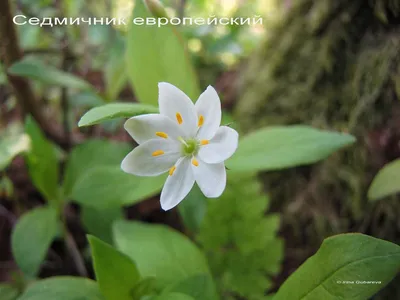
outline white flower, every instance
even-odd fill
[[[139,145],[123,159],[121,166],[123,171],[140,176],[156,176],[169,171],[169,175],[163,188],[160,200],[162,209],[168,210],[174,207],[184,199],[196,182],[206,197],[212,198],[219,197],[225,189],[226,183],[226,172],[224,161],[233,155],[238,145],[238,133],[232,128],[225,126],[220,126],[221,120],[221,104],[218,95],[213,87],[209,86],[200,96],[194,105],[187,95],[176,87],[168,83],[163,82],[159,85],[159,106],[160,114],[151,114],[136,116],[127,120],[124,126],[127,131]]]

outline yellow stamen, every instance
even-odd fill
[[[207,140],[201,140],[200,143],[201,145],[205,145],[209,144],[209,141]]]
[[[202,115],[200,115],[198,121],[198,127],[201,127],[204,123],[204,116]]]
[[[156,132],[156,135],[162,138],[167,139],[168,138],[168,134],[167,134],[164,132]]]
[[[192,164],[197,167],[199,164],[198,160],[194,158],[192,160]]]
[[[176,113],[176,117],[178,124],[182,124],[183,122],[183,121],[182,117],[180,113]]]
[[[176,169],[176,166],[172,166],[174,167],[171,167],[169,171],[169,175],[172,176]]]
[[[152,154],[152,156],[159,156],[164,154],[164,151],[160,150],[156,150],[158,151],[154,151]]]

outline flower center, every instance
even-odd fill
[[[182,151],[185,156],[190,156],[196,154],[199,148],[199,143],[196,139],[192,139],[184,140],[183,138],[179,138],[182,143]]]

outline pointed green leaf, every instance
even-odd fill
[[[123,219],[123,212],[122,208],[118,206],[112,207],[108,207],[103,209],[90,206],[81,206],[81,219],[84,227],[86,228],[87,232],[95,236],[108,243],[112,243],[112,225],[116,220]]]
[[[196,300],[213,300],[218,299],[215,288],[214,282],[209,274],[198,274],[185,279],[182,281],[174,285],[167,288],[166,291],[171,292],[178,292],[192,297]]]
[[[165,175],[154,177],[143,177],[135,176],[123,172],[119,166],[115,167],[100,166],[89,169],[80,179],[72,189],[71,198],[78,203],[89,206],[93,206],[99,209],[115,206],[129,205],[137,203],[159,193],[165,181]]]
[[[131,295],[132,299],[137,299],[144,300],[142,297],[153,295],[158,293],[157,282],[156,278],[154,277],[147,277],[142,279],[141,279],[131,291]]]
[[[276,300],[283,300],[290,299],[294,300],[301,299],[307,300],[320,299],[328,300],[341,299],[363,300],[368,299],[390,282],[395,275],[399,272],[400,266],[400,247],[392,243],[361,234],[343,234],[326,239],[317,253],[308,259],[296,272],[291,275],[281,287],[274,298]]]
[[[205,259],[201,251],[184,235],[162,225],[151,225],[137,222],[117,221],[114,225],[114,238],[116,246],[135,261],[142,276],[155,276],[161,287],[177,283],[196,274],[209,274],[209,270]]]
[[[22,296],[17,299],[19,300],[105,300],[99,290],[97,283],[89,279],[64,276],[59,277],[54,277],[38,281],[30,285],[25,291]]]
[[[1,140],[0,141],[0,171],[4,170],[11,162],[16,156],[22,153],[30,151],[30,137],[26,134],[17,134],[19,135],[9,136],[10,135],[4,136],[0,136]]]
[[[194,298],[188,295],[182,293],[172,292],[174,293],[169,293],[163,294],[159,296],[148,299],[150,300],[195,300]]]
[[[355,138],[348,134],[326,131],[321,130],[306,126],[291,126],[281,127],[267,127],[252,133],[246,136],[239,141],[239,146],[237,151],[231,159],[227,163],[227,168],[237,171],[250,171],[273,170],[288,168],[303,165],[311,164],[326,158],[334,152],[355,142]]]
[[[191,232],[196,233],[198,230],[203,220],[206,213],[207,205],[207,199],[201,191],[199,187],[196,184],[186,197],[184,202],[183,200],[178,207],[179,213],[186,228],[190,230]]]
[[[94,88],[91,85],[83,79],[60,70],[50,65],[47,65],[39,60],[31,58],[25,58],[13,64],[8,70],[10,74],[37,80],[43,83],[51,85],[62,86],[79,90],[90,90]]]
[[[12,252],[15,260],[20,269],[27,275],[32,277],[36,276],[45,257],[49,247],[56,236],[58,232],[59,226],[56,209],[48,207],[41,207],[30,211],[22,216],[15,227],[12,233],[11,244],[12,242]]]
[[[51,142],[47,140],[37,124],[31,117],[27,117],[25,127],[26,133],[29,135],[31,143],[31,149],[26,156],[26,160],[30,176],[34,184],[43,195],[48,202],[55,202],[59,200],[59,188],[58,184],[59,172],[59,167],[58,160],[55,148]]]
[[[193,100],[197,99],[200,93],[196,76],[184,45],[182,36],[170,25],[160,26],[138,26],[132,23],[127,36],[127,48],[126,55],[128,71],[128,75],[140,102],[155,105],[157,105],[158,93],[158,83],[164,81],[175,85],[183,91]],[[136,1],[133,14],[133,18],[143,18],[152,17],[144,5],[143,1]]]
[[[154,106],[135,103],[112,103],[93,108],[84,114],[77,125],[80,127],[88,126],[98,124],[102,122],[120,118],[129,118],[137,115],[153,113],[158,113],[158,108]]]
[[[383,167],[378,173],[374,179],[369,189],[368,194],[368,198],[371,200],[377,200],[396,193],[400,192],[400,158]]]
[[[140,275],[134,262],[124,254],[119,252],[111,246],[93,236],[88,235],[88,238],[92,252],[93,263],[97,281],[100,289],[106,300],[112,300],[116,299],[121,300],[132,300],[131,295],[132,290],[136,286],[140,279]]]
[[[64,179],[63,187],[65,196],[69,197],[73,188],[82,178],[89,171],[93,168],[100,166],[104,166],[119,167],[122,160],[133,148],[127,143],[122,143],[107,141],[108,140],[91,139],[73,148],[68,158]]]
[[[0,284],[0,295],[2,300],[16,300],[19,294],[18,290],[12,286],[7,284]]]

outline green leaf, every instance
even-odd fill
[[[127,48],[126,55],[128,71],[128,75],[140,102],[155,105],[157,105],[158,93],[158,83],[164,81],[175,85],[183,91],[193,100],[197,99],[200,93],[197,79],[188,54],[185,50],[182,37],[172,26],[168,25],[159,27],[155,26],[138,26],[132,23],[127,36]],[[144,18],[152,16],[145,7],[142,1],[137,1],[133,13],[133,18]]]
[[[88,107],[90,108],[103,105],[105,103],[103,97],[102,99],[99,95],[92,91],[84,91],[80,92],[69,95],[68,100],[71,106],[75,108]]]
[[[198,274],[185,279],[182,281],[168,288],[164,291],[171,292],[178,292],[192,297],[196,300],[213,300],[217,299],[217,297],[214,284],[211,277],[207,274]]]
[[[14,228],[11,239],[12,248],[12,252],[15,260],[20,269],[27,275],[32,277],[36,276],[52,242],[57,235],[59,227],[56,210],[49,207],[41,207],[30,211],[22,216]]]
[[[157,281],[155,277],[146,277],[148,278],[141,279],[136,285],[131,292],[131,295],[132,299],[138,299],[143,300],[142,297],[151,295],[152,294],[157,294],[158,291],[157,286]]]
[[[111,142],[106,140],[102,140],[92,139],[94,140],[89,140],[82,144],[75,147],[70,154],[66,166],[65,177],[63,185],[64,193],[66,197],[69,197],[75,184],[79,183],[83,176],[93,168],[99,166],[107,166],[118,167],[125,156],[133,149],[128,143],[123,143]]]
[[[368,194],[368,198],[371,200],[377,200],[396,193],[400,192],[400,158],[383,167],[378,173],[374,179],[369,189]]]
[[[99,290],[97,283],[89,279],[64,276],[59,277],[54,277],[38,281],[30,285],[18,300],[104,300],[104,299]]]
[[[2,300],[16,300],[19,294],[18,290],[12,286],[7,284],[0,284],[0,295]]]
[[[92,234],[95,236],[108,243],[112,243],[112,225],[115,220],[123,219],[123,212],[121,207],[109,207],[104,209],[100,209],[88,206],[81,206],[81,216],[82,222],[88,233]]]
[[[60,200],[58,181],[59,171],[59,167],[57,155],[54,146],[46,139],[35,121],[29,116],[26,121],[25,128],[26,133],[29,135],[31,142],[31,151],[28,152],[26,156],[26,162],[30,176],[34,184],[43,195],[48,202],[56,202]]]
[[[206,214],[202,223],[197,238],[207,256],[212,272],[217,283],[221,295],[237,295],[244,299],[262,299],[266,292],[271,286],[271,275],[278,275],[283,257],[283,241],[277,237],[280,220],[279,215],[273,214],[266,215],[269,200],[262,192],[262,186],[255,175],[231,172],[228,176],[226,189],[220,198],[209,201]]]
[[[179,213],[186,228],[190,230],[191,232],[196,233],[198,230],[203,220],[207,207],[207,199],[196,184],[187,196],[186,196],[185,200],[181,202],[178,208]]]
[[[392,243],[361,234],[343,234],[326,239],[317,253],[308,259],[296,272],[291,275],[281,287],[274,298],[276,300],[285,299],[327,299],[342,299],[363,300],[368,299],[390,282],[394,276],[398,273],[400,266],[400,247]]]
[[[149,299],[151,300],[195,300],[194,298],[188,295],[182,294],[183,293],[179,293],[173,292],[175,293],[171,293],[163,294],[162,295],[155,297]]]
[[[236,171],[249,171],[274,170],[293,167],[303,165],[311,164],[326,158],[334,152],[355,142],[355,138],[348,134],[320,130],[311,127],[301,126],[270,127],[264,128],[248,135],[240,140],[238,149],[234,156],[227,163],[227,167]]]
[[[98,124],[102,122],[120,118],[129,118],[138,115],[152,113],[158,113],[158,108],[154,106],[135,103],[112,103],[93,108],[84,114],[77,125],[80,127],[88,126]]]
[[[19,134],[15,136],[4,136],[6,137],[1,136],[0,145],[0,171],[4,170],[11,162],[16,156],[22,153],[30,151],[30,137],[26,134]]]
[[[124,56],[125,48],[125,39],[120,35],[118,31],[115,31],[116,36],[114,42],[110,51],[110,56],[105,68],[104,77],[105,75],[106,92],[108,100],[113,101],[119,96],[120,92],[126,84],[128,79],[126,69],[126,64]]]
[[[123,172],[120,167],[101,167],[92,168],[79,180],[72,190],[71,197],[74,201],[81,204],[98,208],[106,208],[112,206],[131,205],[144,200],[158,193],[161,189],[166,179],[165,176],[151,177],[139,177]]]
[[[102,293],[107,300],[112,300],[116,299],[121,300],[132,300],[131,296],[131,292],[140,279],[140,275],[135,264],[130,258],[116,250],[116,249],[93,236],[88,236],[88,239],[92,252],[93,263],[97,282]]]
[[[13,64],[8,70],[10,74],[37,80],[45,84],[60,86],[71,88],[79,90],[90,90],[94,88],[88,83],[84,80],[80,78],[60,70],[50,65],[47,65],[39,60],[31,58],[25,58]]]
[[[117,248],[130,257],[135,261],[142,276],[155,276],[159,283],[160,287],[165,287],[169,285],[177,283],[196,274],[209,274],[207,263],[201,251],[185,236],[163,225],[151,225],[137,222],[117,221],[114,225],[114,238]]]

